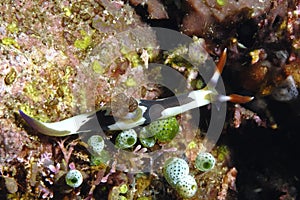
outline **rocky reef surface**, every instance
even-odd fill
[[[44,1],[22,0],[14,1],[5,0],[0,3],[0,199],[129,199],[147,200],[156,199],[184,199],[177,186],[172,187],[163,175],[163,163],[169,156],[180,157],[187,161],[190,174],[197,182],[197,192],[191,199],[229,199],[296,199],[300,188],[297,160],[299,149],[296,144],[299,127],[299,105],[298,88],[300,83],[299,32],[300,2],[296,0],[244,1],[218,0],[158,1],[143,1],[139,0],[121,1],[96,0]],[[106,150],[95,155],[87,139],[91,136],[86,134],[63,137],[50,137],[37,132],[24,121],[19,114],[19,109],[38,120],[45,122],[59,121],[81,113],[90,112],[109,105],[115,105],[117,110],[123,109],[122,104],[130,102],[130,98],[155,99],[174,95],[173,91],[185,91],[204,88],[205,83],[190,63],[181,58],[187,57],[201,66],[210,55],[216,63],[225,47],[228,57],[223,77],[227,92],[255,96],[255,100],[247,105],[229,104],[223,134],[211,153],[216,160],[215,168],[206,172],[199,171],[194,165],[198,152],[206,151],[205,136],[210,118],[210,106],[201,108],[201,122],[194,127],[193,114],[188,112],[177,116],[179,130],[174,140],[169,143],[158,141],[151,147],[143,146],[141,141],[127,150],[137,156],[123,158],[130,160],[131,168],[140,169],[149,152],[168,153],[160,158],[155,171],[132,173],[117,157],[124,154],[110,155]],[[171,28],[193,37],[191,44],[175,46],[171,51],[162,51],[153,26]],[[186,80],[184,88],[174,88],[172,92],[158,84],[166,79],[163,66],[175,70]],[[115,142],[118,132],[109,132],[106,137]],[[290,173],[282,174],[284,166]]]

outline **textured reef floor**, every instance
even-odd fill
[[[26,0],[11,1],[5,0],[0,2],[0,199],[123,199],[151,200],[160,199],[184,199],[182,187],[172,185],[163,171],[165,161],[170,157],[180,157],[188,163],[189,173],[196,181],[196,194],[187,199],[202,200],[258,200],[263,199],[296,200],[300,189],[299,158],[300,149],[298,143],[299,139],[300,105],[298,90],[300,83],[300,2],[296,0],[206,1],[195,0],[179,1],[141,0],[119,1],[98,0],[42,1]],[[140,140],[134,145],[127,148],[130,156],[121,152],[113,153],[101,150],[96,155],[97,147],[91,145],[89,133],[60,137],[52,137],[41,134],[25,122],[19,114],[19,110],[43,122],[55,122],[83,113],[91,112],[110,105],[115,109],[115,114],[122,117],[127,104],[134,107],[131,98],[154,100],[205,87],[205,81],[196,70],[209,70],[207,63],[217,63],[224,48],[227,48],[227,61],[222,77],[227,93],[237,93],[256,97],[247,105],[227,103],[227,114],[221,136],[211,150],[207,147],[211,144],[205,140],[209,127],[211,107],[207,106],[180,115],[173,119],[178,125],[175,138],[170,140],[157,136],[153,145],[147,146]],[[174,46],[170,49],[160,49],[162,43],[153,27],[160,27],[174,30],[190,36],[190,43]],[[199,171],[194,165],[198,153],[209,150],[217,162],[210,171]],[[107,140],[117,144],[119,131],[104,133]],[[171,87],[163,86],[169,84],[170,76],[183,77]],[[75,179],[69,178],[69,171],[81,173]],[[170,123],[162,126],[171,129]],[[154,161],[151,153],[157,153]]]

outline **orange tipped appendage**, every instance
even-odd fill
[[[235,94],[232,94],[228,96],[230,97],[229,101],[233,103],[246,103],[252,101],[254,97],[246,96],[239,95]]]
[[[220,74],[221,74],[225,65],[227,57],[227,48],[225,48],[222,53],[218,63],[217,64],[217,69],[219,73]]]
[[[216,84],[217,84],[218,80],[220,77],[226,62],[227,56],[227,50],[225,47],[224,51],[223,51],[218,63],[217,64],[216,70],[213,75],[211,79],[207,85],[210,87],[208,88],[215,88]]]

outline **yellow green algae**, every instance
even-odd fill
[[[125,57],[127,59],[131,62],[133,67],[137,67],[137,66],[141,65],[141,59],[139,55],[135,52],[131,52],[127,53],[128,52],[122,52],[122,49],[121,51],[122,53]]]
[[[218,146],[216,149],[217,153],[217,159],[222,162],[224,162],[227,158],[228,160],[229,154],[230,156],[230,151],[228,147],[224,145],[220,145],[222,146]]]
[[[15,39],[8,37],[6,37],[1,40],[2,44],[7,45],[12,45],[16,47],[16,48],[20,48],[20,47]]]
[[[19,30],[17,24],[15,22],[11,22],[13,23],[7,25],[7,30],[12,33],[17,33]]]
[[[17,76],[17,74],[16,70],[12,67],[8,73],[6,75],[4,79],[5,84],[8,85],[12,84],[15,80]]]
[[[216,0],[216,1],[219,6],[223,6],[228,2],[225,0]]]
[[[93,33],[90,34],[86,33],[86,32],[82,30],[80,31],[81,37],[81,39],[76,39],[75,43],[74,41],[74,46],[79,49],[81,50],[85,50],[91,45],[92,41],[92,36],[94,32],[95,32],[94,30]]]
[[[121,194],[123,194],[127,193],[128,189],[128,188],[127,184],[122,184],[124,185],[119,186],[119,190]]]
[[[188,149],[192,149],[197,147],[197,145],[195,141],[191,141],[188,145],[187,147]]]
[[[72,67],[68,66],[63,66],[64,70],[63,72],[55,66],[50,66],[47,68],[42,70],[38,68],[32,71],[32,75],[36,78],[28,82],[24,85],[23,95],[32,101],[20,105],[20,109],[29,114],[30,115],[34,116],[38,119],[44,121],[51,121],[56,120],[59,118],[63,118],[67,117],[66,113],[60,111],[64,111],[63,107],[68,105],[72,107],[74,102],[74,95],[72,92],[70,82],[74,77],[76,72]],[[31,103],[35,105],[40,105],[43,109],[37,112],[36,108],[31,106]],[[44,73],[44,76],[40,76],[41,72]],[[51,112],[54,111],[54,113]]]
[[[131,87],[133,87],[137,85],[137,84],[134,78],[130,77],[128,77],[128,78],[125,82],[126,86]]]
[[[102,74],[104,73],[104,68],[100,65],[99,61],[96,60],[92,62],[92,68],[95,73]]]
[[[118,199],[123,200],[127,200],[126,196],[125,196],[128,190],[128,186],[125,184],[123,184],[119,186],[114,186],[111,191],[108,197],[108,200],[113,200]]]
[[[65,13],[66,16],[69,17],[71,16],[72,12],[70,8],[68,7],[64,7],[63,9]]]

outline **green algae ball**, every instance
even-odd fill
[[[119,192],[122,194],[124,194],[128,192],[128,186],[126,184],[122,184],[124,185],[119,186]]]
[[[156,139],[160,142],[169,142],[175,137],[179,130],[179,124],[176,118],[177,117],[171,117],[169,118],[163,119],[152,122],[147,128],[147,132],[148,131],[155,136]]]
[[[124,149],[126,149],[134,146],[137,141],[137,134],[135,130],[131,129],[124,131],[122,131],[117,137],[115,143],[117,148]]]
[[[100,165],[101,164],[107,164],[107,163],[111,158],[111,156],[108,151],[104,150],[103,150],[98,154],[92,154],[91,157],[91,165],[96,166]]]
[[[201,171],[205,172],[208,171],[209,171],[214,168],[216,161],[212,154],[204,152],[203,153],[199,153],[196,158],[195,163],[195,167]]]
[[[189,174],[189,167],[186,161],[182,159],[175,157],[168,159],[165,163],[163,169],[163,173],[165,178],[170,185],[174,187],[181,178]]]
[[[148,132],[146,127],[143,127],[140,131],[139,135],[139,139],[141,143],[144,147],[152,147],[154,146],[156,142],[156,138],[154,137],[153,136],[149,131]]]
[[[154,146],[156,142],[156,139],[154,137],[150,137],[148,138],[139,138],[139,139],[141,143],[144,147],[148,147],[149,148]]]
[[[124,196],[120,195],[118,200],[126,200],[128,199]]]
[[[198,186],[197,185],[196,181],[194,177],[190,175],[184,175],[186,176],[182,176],[178,182],[176,183],[175,188],[179,195],[184,198],[190,198],[194,196],[196,194]]]
[[[74,187],[74,188],[78,187],[82,184],[83,180],[83,177],[80,171],[75,169],[72,169],[74,170],[70,170],[66,175],[65,178],[66,184],[70,186],[70,187]]]
[[[88,140],[88,144],[92,149],[95,153],[100,154],[101,152],[104,148],[104,142],[103,138],[99,135],[95,135],[91,136]]]

